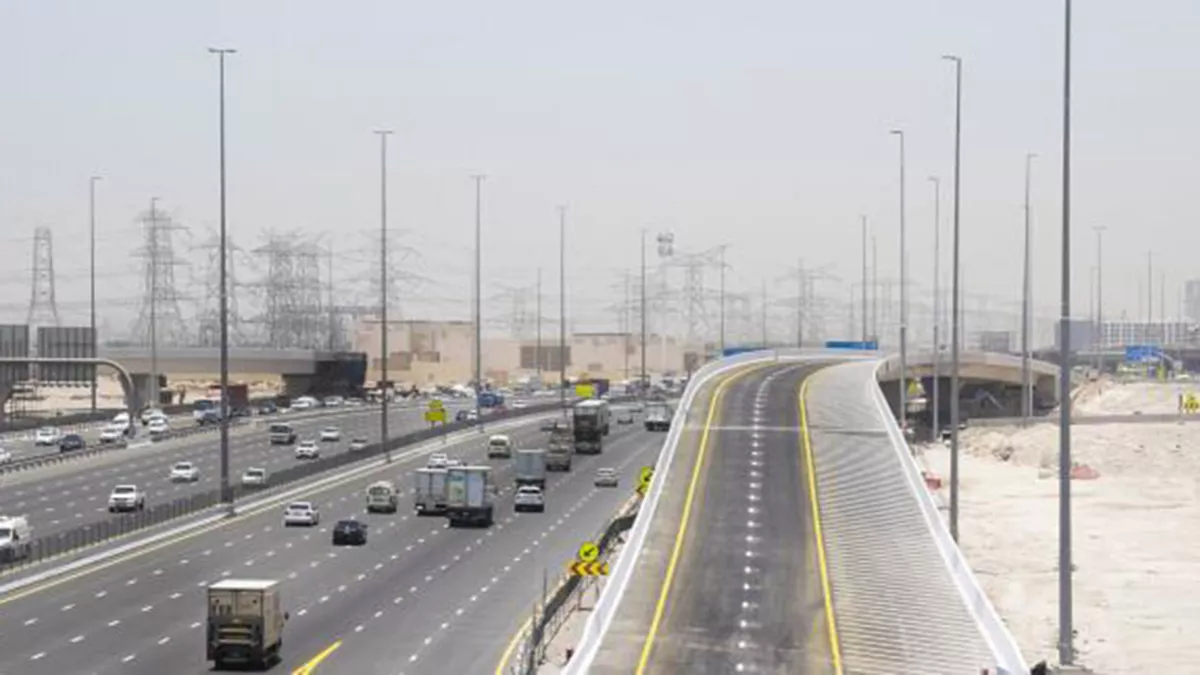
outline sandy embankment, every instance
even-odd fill
[[[1080,662],[1105,675],[1200,673],[1200,499],[1200,419],[1190,423],[1083,425],[1072,427],[1073,463],[1087,465],[1100,473],[1097,480],[1073,480],[1074,611]],[[969,428],[962,436],[960,508],[960,544],[980,580],[1031,662],[1043,659],[1055,662],[1058,618],[1057,562],[1058,550],[1058,427],[1050,423],[1027,428]],[[1175,396],[1189,384],[1141,384],[1112,386],[1083,405],[1092,413],[1175,412]],[[922,451],[929,466],[943,478],[948,476],[949,457],[946,448],[926,446]],[[940,497],[948,503],[948,490],[943,488]]]

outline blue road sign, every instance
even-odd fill
[[[1151,345],[1130,345],[1125,348],[1125,361],[1129,363],[1150,363],[1157,362],[1162,360],[1162,353],[1161,348]]]
[[[878,345],[877,341],[855,341],[834,340],[825,342],[825,349],[862,350],[873,351],[878,350]]]

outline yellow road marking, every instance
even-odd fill
[[[817,492],[815,476],[815,466],[807,418],[806,396],[810,378],[806,377],[800,388],[798,405],[800,414],[802,437],[802,452],[808,473],[809,501],[812,514],[818,557],[818,563],[824,601],[825,614],[835,675],[842,675],[843,669],[832,598]]]
[[[664,580],[648,634],[641,653],[636,671],[636,675],[643,675],[648,664],[658,629],[662,619],[689,524],[692,506],[706,456],[709,436],[722,397],[727,386],[740,377],[764,366],[740,371],[728,377],[720,383],[713,394],[699,446],[699,450],[688,486],[682,515]]]
[[[495,675],[505,675],[505,667],[512,657],[521,638],[531,626],[532,617],[528,617],[515,634],[505,649],[495,671]]]
[[[292,672],[292,675],[310,675],[317,667],[322,662],[341,646],[342,640],[339,639],[320,652],[309,661]]]

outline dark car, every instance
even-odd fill
[[[258,415],[270,415],[278,412],[278,406],[272,401],[267,401],[258,406]]]
[[[332,544],[336,546],[353,545],[365,545],[367,541],[367,524],[352,519],[339,520],[333,528],[332,540]]]
[[[78,434],[67,434],[60,440],[59,447],[60,452],[68,452],[82,450],[86,448],[86,443],[82,436]]]

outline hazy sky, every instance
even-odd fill
[[[541,1],[449,3],[212,2],[0,0],[0,290],[4,317],[22,319],[33,227],[54,228],[61,304],[86,300],[87,178],[102,173],[99,197],[102,291],[115,312],[138,288],[126,250],[138,244],[134,216],[155,195],[199,239],[217,220],[216,63],[207,46],[237,47],[228,63],[229,223],[245,246],[258,245],[262,228],[333,233],[340,248],[362,248],[378,217],[378,145],[373,128],[391,127],[391,220],[424,255],[423,273],[459,287],[424,289],[460,315],[472,233],[472,172],[485,172],[485,279],[527,284],[537,264],[547,265],[547,292],[555,288],[556,204],[567,203],[576,313],[598,312],[621,269],[637,266],[639,228],[672,229],[679,248],[698,251],[728,242],[732,284],[757,291],[764,277],[773,284],[798,257],[856,282],[859,274],[859,214],[867,214],[878,237],[883,277],[898,268],[898,149],[891,127],[907,131],[910,265],[924,289],[931,278],[932,173],[944,177],[943,223],[949,233],[954,71],[939,55],[957,52],[965,61],[962,219],[964,276],[971,291],[1016,300],[1020,290],[1023,154],[1038,152],[1033,176],[1037,304],[1055,307],[1059,291],[1062,2],[1035,1],[869,0],[817,3],[684,1],[577,3]],[[1105,299],[1109,315],[1144,307],[1147,250],[1154,252],[1154,293],[1166,271],[1169,315],[1200,243],[1191,191],[1200,166],[1198,75],[1200,2],[1086,0],[1075,3],[1074,250],[1077,314],[1087,314],[1095,225],[1106,225]]]

